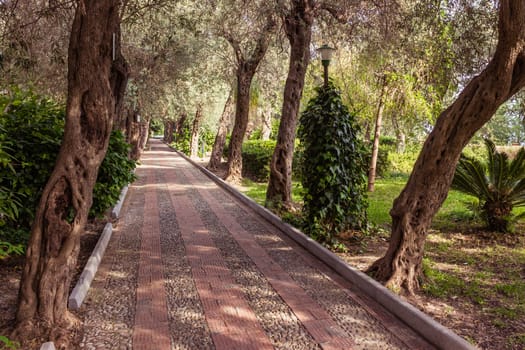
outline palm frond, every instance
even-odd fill
[[[515,206],[520,206],[523,204],[517,204],[521,202],[525,203],[525,178],[523,179],[522,179],[513,187],[512,191],[509,195],[509,201]]]
[[[518,181],[525,177],[525,148],[522,147],[518,152],[515,157],[511,162],[508,171],[508,176],[514,180],[512,181]]]
[[[473,196],[481,200],[486,200],[492,196],[489,188],[487,179],[485,175],[486,171],[486,167],[483,163],[476,159],[468,157],[462,155],[456,169],[456,172],[452,184],[452,188],[459,191]]]

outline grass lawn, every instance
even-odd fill
[[[474,198],[455,191],[450,191],[448,197],[434,220],[427,239],[424,267],[425,276],[420,293],[410,301],[448,327],[482,349],[525,349],[525,224],[519,223],[515,234],[496,234],[484,231],[481,222],[475,218],[466,203],[472,203]],[[374,226],[383,229],[369,235],[364,235],[342,258],[358,268],[365,269],[371,262],[382,255],[387,246],[391,220],[389,214],[393,201],[399,195],[408,178],[397,177],[386,179],[377,179],[375,192],[369,194],[369,219]],[[241,190],[260,204],[264,204],[266,183],[255,183],[245,179]],[[297,202],[301,201],[301,185],[294,182],[293,199]],[[523,208],[515,212],[523,212]]]

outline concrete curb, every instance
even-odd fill
[[[75,310],[79,309],[90,287],[92,281],[96,273],[103,256],[108,243],[111,237],[113,228],[111,223],[107,223],[85,267],[76,285],[70,295],[68,305],[70,309]]]
[[[68,307],[73,310],[79,309],[89,289],[93,279],[98,269],[98,267],[104,255],[105,250],[112,234],[113,227],[111,223],[107,223],[81,275],[69,297],[68,303]],[[128,191],[129,186],[125,186],[120,193],[119,200],[112,210],[111,213],[111,218],[116,219],[119,217],[122,206]]]
[[[297,229],[284,222],[277,216],[228,184],[207,169],[201,166],[179,151],[173,150],[176,152],[224,189],[276,227],[328,265],[359,288],[365,293],[403,321],[415,331],[425,338],[429,342],[440,349],[470,350],[478,349],[458,335],[412,305],[405,301],[382,285],[364,273],[350,266],[336,255]]]
[[[129,187],[128,185],[123,188],[119,197],[119,200],[113,209],[111,213],[111,217],[112,219],[116,219],[119,217],[122,206],[125,198],[127,194],[128,188]]]
[[[47,342],[41,345],[40,350],[56,350],[56,349],[53,342]]]

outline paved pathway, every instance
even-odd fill
[[[151,150],[142,155],[142,164],[137,170],[138,180],[131,186],[106,254],[82,310],[85,321],[85,332],[81,349],[221,349],[433,349],[424,340],[330,269],[257,215],[242,205],[186,161],[157,140],[152,140]]]

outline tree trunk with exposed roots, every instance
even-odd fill
[[[424,245],[432,219],[446,199],[461,152],[474,134],[478,130],[490,119],[499,107],[525,85],[525,1],[501,0],[499,12],[499,41],[493,58],[484,71],[470,82],[461,93],[453,104],[440,115],[433,130],[427,139],[419,156],[406,186],[396,200],[390,213],[392,217],[392,232],[388,249],[385,255],[374,263],[367,271],[394,290],[400,290],[410,294],[419,288],[424,250]]]
[[[281,120],[278,133],[277,141],[270,165],[270,175],[266,197],[266,205],[270,207],[279,206],[290,207],[292,203],[291,197],[292,179],[292,166],[295,142],[296,130],[300,102],[303,90],[306,72],[309,62],[310,54],[311,30],[314,17],[314,1],[308,0],[295,0],[289,13],[284,17],[285,29],[291,48],[289,69],[284,92]]]
[[[92,201],[92,193],[99,167],[105,156],[115,115],[116,101],[115,92],[122,91],[123,77],[116,78],[122,71],[112,60],[113,33],[119,33],[119,0],[85,0],[78,3],[70,37],[68,67],[68,94],[65,133],[54,170],[43,192],[35,217],[27,250],[26,261],[20,286],[16,319],[15,337],[27,339],[36,336],[43,336],[67,347],[68,339],[67,331],[76,323],[67,310],[68,293],[79,250],[79,237],[84,228]]]

